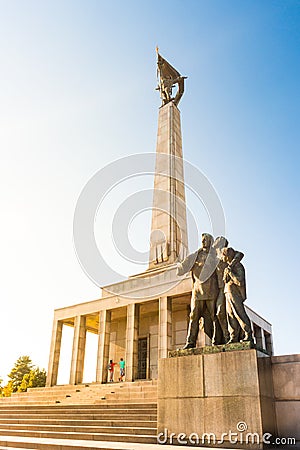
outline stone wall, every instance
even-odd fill
[[[187,331],[188,325],[188,316],[187,307],[184,303],[181,308],[176,310],[177,311],[172,311],[172,349],[176,349],[184,346],[186,342]]]
[[[141,315],[139,325],[139,337],[147,337],[149,341],[148,340],[149,350],[148,356],[149,370],[149,378],[153,379],[157,379],[157,372],[158,350],[158,311],[154,312],[151,312],[147,314]]]
[[[284,437],[294,437],[300,442],[300,354],[295,355],[275,356],[271,357],[272,366],[276,412],[278,431],[278,435]]]
[[[125,360],[126,337],[126,317],[116,319],[111,322],[110,335],[109,358],[109,359],[113,359],[114,362],[118,362],[122,356]]]

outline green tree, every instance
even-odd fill
[[[45,369],[39,369],[39,367],[34,366],[30,357],[28,355],[19,357],[9,375],[8,376],[10,379],[7,384],[7,385],[2,388],[0,378],[0,395],[7,397],[11,396],[12,393],[17,392],[23,392],[27,391],[27,388],[36,387],[44,387],[46,383],[46,373]]]
[[[12,381],[10,381],[7,383],[8,384],[4,386],[2,391],[2,395],[5,397],[10,397],[13,392],[13,388]]]
[[[18,392],[26,392],[28,388],[43,387],[45,386],[46,382],[46,373],[45,369],[41,369],[41,370],[37,367],[33,369],[29,372],[30,373],[25,374],[19,387],[18,388]]]
[[[10,373],[9,372],[8,376],[10,380],[8,384],[12,390],[12,392],[17,392],[19,387],[21,384],[24,376],[30,373],[30,372],[33,368],[33,365],[31,360],[29,356],[22,356],[20,357],[19,357]]]

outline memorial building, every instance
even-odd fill
[[[177,106],[184,90],[184,78],[158,53],[158,66],[160,74],[159,87],[162,99],[162,105],[159,109],[156,153],[157,157],[155,170],[149,266],[145,272],[130,277],[126,280],[111,286],[103,286],[99,299],[57,309],[54,313],[53,328],[48,369],[47,386],[56,385],[60,360],[60,353],[63,327],[72,327],[74,332],[69,383],[75,385],[83,382],[86,336],[88,332],[98,335],[98,351],[94,356],[97,362],[97,366],[94,380],[84,380],[102,383],[107,382],[107,369],[109,360],[118,361],[122,356],[126,360],[126,381],[141,379],[156,379],[158,375],[158,359],[168,357],[168,352],[184,346],[189,322],[192,281],[190,274],[180,281],[176,273],[177,262],[182,260],[188,254],[188,241],[180,112]],[[272,336],[272,325],[246,305],[256,346],[273,355]],[[202,322],[199,335],[197,346],[211,345],[211,339],[205,334]],[[178,87],[176,96],[172,98],[172,90],[177,83]]]

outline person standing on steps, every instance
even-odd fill
[[[112,360],[111,359],[108,365],[109,377],[109,382],[114,382],[114,368],[116,364],[116,363],[112,362],[114,361]]]
[[[125,375],[125,362],[123,358],[120,358],[119,366],[120,370],[120,374],[119,381],[122,382],[123,382],[123,378]]]

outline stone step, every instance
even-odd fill
[[[139,400],[148,400],[157,401],[157,397],[156,393],[154,394],[140,393],[142,394],[132,394],[106,393],[101,393],[101,395],[88,395],[77,397],[79,396],[71,396],[71,395],[47,397],[35,398],[14,399],[10,401],[1,403],[0,407],[7,405],[25,404],[25,402],[33,403],[34,402],[41,404],[47,401],[53,402],[57,401],[72,400],[76,404],[81,404],[82,401],[87,400],[99,401],[105,399],[109,399],[114,398],[118,399],[121,404],[122,400],[124,404],[128,399],[135,400],[139,403]]]
[[[53,420],[72,420],[79,421],[88,420],[93,421],[97,420],[116,421],[114,420],[122,421],[126,420],[135,421],[155,421],[157,418],[157,413],[156,409],[150,410],[148,411],[144,409],[139,410],[129,409],[123,409],[119,410],[115,409],[103,409],[102,411],[96,410],[88,410],[84,411],[68,410],[62,411],[57,409],[56,411],[51,410],[43,411],[36,410],[34,411],[19,410],[11,411],[6,411],[6,414],[0,414],[0,422],[8,420],[17,422],[19,420],[25,421],[26,420],[42,420],[46,421]]]
[[[119,408],[107,409],[109,408],[90,410],[91,409],[81,410],[74,410],[70,409],[66,410],[60,409],[53,407],[54,410],[49,409],[47,410],[32,409],[28,410],[15,410],[1,411],[0,415],[0,419],[7,416],[16,417],[20,416],[21,413],[24,416],[29,416],[38,415],[39,417],[46,416],[54,416],[59,415],[63,417],[70,416],[75,416],[81,417],[84,415],[93,415],[91,416],[100,415],[98,416],[104,415],[108,416],[113,415],[118,415],[122,416],[127,415],[137,416],[142,415],[156,414],[157,410],[154,408],[145,409],[145,408],[140,409],[126,408]]]
[[[69,394],[71,393],[65,393],[62,395],[55,395],[53,394],[49,395],[45,394],[33,395],[26,395],[17,397],[17,396],[13,397],[9,397],[3,401],[0,402],[0,404],[4,404],[6,400],[6,402],[16,402],[24,401],[27,399],[31,401],[34,400],[38,401],[46,399],[50,400],[64,398],[67,396],[73,397],[77,399],[84,398],[99,398],[103,396],[112,395],[117,395],[121,398],[123,397],[140,398],[144,398],[148,397],[149,398],[154,397],[152,398],[157,398],[157,390],[152,391],[148,392],[147,390],[139,392],[128,391],[112,390],[113,391],[99,392],[89,392],[75,393]]]
[[[26,415],[27,418],[34,419],[40,419],[44,420],[53,417],[57,420],[63,420],[67,417],[72,420],[76,419],[81,420],[112,420],[110,421],[120,420],[125,415],[115,414],[95,414],[97,415],[91,414],[87,414],[65,415],[59,414],[54,416],[52,415],[47,415],[43,414],[43,415],[32,414],[30,415]],[[157,419],[157,414],[141,414],[143,415],[135,414],[126,414],[126,419],[130,420],[134,420],[138,417],[139,420],[146,421],[153,421]],[[10,415],[6,417],[13,420],[13,418],[17,419],[21,416],[18,415]]]
[[[152,402],[144,406],[143,404],[136,404],[132,403],[128,406],[127,402],[123,403],[119,402],[112,405],[101,404],[99,405],[79,405],[81,404],[73,405],[65,405],[49,406],[45,405],[33,406],[35,405],[29,406],[24,406],[21,402],[17,405],[8,405],[0,409],[0,411],[7,411],[14,410],[19,409],[17,410],[23,409],[24,411],[28,411],[28,409],[38,409],[39,411],[48,410],[54,411],[56,410],[67,411],[71,409],[77,409],[82,410],[89,409],[87,410],[108,409],[142,409],[157,408],[157,404]]]
[[[156,405],[152,403],[131,403],[121,404],[117,402],[112,403],[104,402],[104,401],[98,404],[79,404],[75,405],[71,404],[67,405],[62,404],[40,405],[36,404],[30,405],[19,404],[13,405],[9,405],[5,408],[0,408],[0,417],[4,415],[8,412],[14,413],[15,412],[28,413],[26,412],[32,413],[36,411],[39,413],[43,413],[51,412],[55,414],[59,412],[64,413],[72,412],[76,413],[86,413],[84,412],[99,413],[104,412],[109,413],[110,411],[129,412],[141,411],[141,413],[149,411],[157,411]]]
[[[124,392],[116,391],[108,391],[104,392],[92,392],[78,393],[72,394],[66,393],[62,395],[35,395],[37,396],[32,395],[17,397],[9,397],[3,401],[0,401],[0,406],[6,403],[17,402],[21,403],[27,400],[32,401],[38,401],[49,400],[62,399],[72,397],[77,400],[88,398],[100,398],[104,396],[109,396],[113,395],[117,396],[121,399],[126,397],[135,398],[157,398],[157,391],[149,392],[146,391],[142,392],[138,392],[122,391]]]
[[[148,388],[140,386],[136,387],[126,387],[122,385],[110,385],[109,387],[103,388],[100,387],[96,389],[86,388],[82,389],[70,390],[62,390],[58,391],[54,390],[48,391],[39,391],[37,392],[33,390],[26,392],[21,392],[13,393],[11,397],[7,397],[13,399],[17,398],[30,397],[41,397],[48,396],[46,397],[54,396],[63,395],[67,394],[72,395],[103,393],[105,393],[113,391],[122,393],[125,392],[129,392],[134,394],[145,393],[153,393],[157,392],[157,387],[155,386],[148,387]]]
[[[117,386],[121,388],[128,389],[152,389],[157,387],[157,383],[149,382],[138,383],[132,382],[112,382],[110,383],[100,383],[92,385],[67,385],[47,387],[28,388],[28,393],[35,392],[53,392],[68,391],[85,390],[89,389],[91,390],[104,389],[108,389],[113,386]]]
[[[131,434],[103,433],[66,432],[50,431],[40,431],[18,430],[9,430],[0,428],[0,436],[8,436],[33,437],[45,438],[60,439],[88,440],[103,441],[131,442],[138,443],[156,443],[157,441],[156,433],[152,435],[135,434]]]
[[[103,403],[106,400],[111,400],[116,399],[120,402],[128,402],[128,399],[132,401],[129,403],[140,403],[143,401],[150,403],[157,400],[157,396],[151,395],[153,396],[125,396],[127,395],[120,396],[117,394],[105,394],[107,395],[96,396],[80,397],[82,398],[67,396],[62,397],[58,397],[51,399],[21,399],[11,401],[1,405],[0,410],[2,406],[11,405],[13,406],[22,404],[31,405],[38,404],[42,406],[43,404],[47,405],[49,403],[53,404],[56,402],[61,402],[64,404],[81,404],[90,401],[92,405],[95,402]]]
[[[94,441],[85,441],[79,440],[77,441],[65,439],[64,440],[33,438],[29,439],[9,436],[6,436],[0,440],[0,450],[11,450],[25,448],[28,450],[81,450],[83,449],[90,450],[153,450],[159,447],[155,444],[139,444],[122,442]]]
[[[12,431],[47,432],[70,433],[84,433],[88,434],[95,433],[112,433],[116,434],[137,435],[152,435],[156,434],[156,425],[154,428],[146,427],[125,427],[107,426],[109,427],[101,426],[81,426],[83,425],[71,426],[57,425],[53,426],[52,424],[48,425],[25,424],[23,425],[18,423],[16,424],[6,424],[0,423],[0,429],[2,434],[4,429],[6,433],[10,433]]]
[[[161,445],[157,444],[139,444],[122,442],[82,441],[63,440],[48,439],[32,438],[32,442],[28,442],[25,438],[11,437],[7,436],[4,441],[0,439],[0,450],[13,450],[26,448],[28,450],[80,450],[84,449],[89,450],[161,450]],[[168,445],[164,445],[164,450],[174,450],[174,446]],[[184,446],[184,450],[195,450],[195,447]],[[201,447],[197,447],[200,450],[208,450],[208,448]],[[231,447],[223,450],[236,450]]]
[[[29,442],[19,442],[17,447],[15,447],[16,443],[15,441],[11,442],[7,441],[2,441],[0,439],[0,446],[2,442],[4,442],[6,446],[1,446],[0,450],[18,450],[22,449],[33,450],[79,450],[83,448],[83,447],[76,445],[70,444],[72,443],[61,444],[61,440],[57,440],[57,443],[52,443],[52,444],[41,442],[45,441],[44,439],[37,443],[35,443],[35,447],[32,447],[33,444]],[[108,447],[104,444],[100,446],[93,443],[87,447],[85,446],[88,450],[123,450],[122,448],[114,447]],[[55,442],[54,438],[49,441]],[[11,437],[7,437],[8,440]],[[74,442],[73,440],[69,442]],[[78,441],[81,442],[83,441]]]
[[[150,399],[132,399],[126,400],[126,403],[128,406],[132,404],[139,404],[141,405],[144,404],[146,408],[147,406],[152,404],[154,402],[152,401],[157,401],[157,397],[153,397]],[[95,400],[93,403],[96,405],[105,404],[109,405],[116,404],[116,400],[113,398],[108,399],[104,398],[105,399]],[[123,399],[118,400],[121,402]]]
[[[89,386],[81,385],[73,386],[68,385],[64,386],[57,386],[45,388],[32,388],[25,393],[14,393],[11,397],[5,398],[0,398],[0,410],[7,405],[16,405],[21,403],[24,405],[51,405],[55,403],[62,404],[66,404],[70,405],[75,403],[80,404],[95,404],[105,401],[109,402],[114,401],[132,403],[150,403],[157,399],[157,382],[149,381],[137,383],[126,383],[96,384]]]
[[[59,400],[67,398],[71,398],[79,402],[82,399],[100,399],[104,397],[114,396],[119,398],[120,400],[129,398],[144,399],[152,398],[156,400],[157,398],[157,392],[143,392],[139,393],[125,392],[111,391],[113,392],[90,393],[86,393],[79,395],[78,393],[74,394],[66,394],[58,396],[51,395],[51,396],[42,395],[36,396],[29,396],[17,398],[11,398],[7,401],[1,402],[0,405],[5,405],[5,403],[22,403],[27,400],[31,402],[34,401],[40,402],[45,400],[52,401]]]
[[[11,411],[27,411],[38,410],[39,412],[46,411],[67,411],[71,410],[80,411],[90,410],[97,411],[117,409],[117,410],[132,409],[148,409],[146,410],[153,409],[157,410],[157,403],[141,404],[135,404],[119,403],[107,404],[104,403],[100,405],[56,405],[55,407],[51,406],[42,405],[36,406],[35,405],[29,406],[25,406],[21,404],[14,406],[8,406],[1,408],[0,412]]]
[[[155,428],[157,423],[156,420],[151,421],[135,420],[103,420],[97,420],[59,419],[43,419],[37,418],[33,419],[25,418],[11,419],[1,418],[1,424],[4,425],[10,424],[31,425],[51,425],[80,426],[92,426],[96,427],[100,426],[119,427],[144,427]]]
[[[116,408],[114,403],[109,404],[115,408],[104,408],[91,409],[89,408],[80,410],[69,408],[71,409],[61,409],[56,406],[58,405],[48,405],[48,408],[54,408],[41,410],[38,405],[32,406],[29,405],[27,411],[26,409],[22,410],[18,408],[14,409],[8,409],[0,412],[0,418],[5,416],[8,414],[14,415],[19,414],[44,414],[48,415],[63,414],[67,415],[78,414],[107,414],[105,415],[114,414],[156,414],[157,410],[158,409],[150,407],[148,408]],[[88,405],[81,405],[84,406],[90,406]]]
[[[72,440],[74,448],[83,448],[74,443],[82,441],[93,443],[96,448],[106,448],[105,441],[112,444],[129,443],[148,445],[156,445],[157,423],[157,387],[150,383],[148,388],[138,385],[133,389],[124,384],[103,386],[98,384],[91,389],[85,386],[83,391],[77,392],[73,385],[72,390],[59,389],[59,395],[51,387],[36,393],[32,389],[30,392],[17,394],[6,402],[0,402],[0,443],[6,439],[6,446],[13,448],[17,439],[19,448],[41,448],[57,450],[71,449],[69,444]],[[41,445],[48,439],[57,440],[52,447]],[[38,447],[32,444],[37,439],[41,439]],[[96,442],[101,442],[100,447],[96,446]],[[95,447],[84,445],[90,449]]]
[[[145,405],[153,403],[153,400],[157,399],[153,397],[149,398],[123,398],[111,396],[109,397],[103,397],[94,399],[92,398],[82,399],[80,400],[71,398],[50,400],[50,401],[45,400],[39,401],[34,400],[32,401],[22,401],[10,402],[5,405],[16,406],[20,405],[20,403],[29,407],[34,406],[51,406],[58,405],[71,406],[75,404],[88,405],[112,404],[118,401],[126,401],[127,405],[134,404],[145,404]],[[1,406],[0,410],[2,410]]]
[[[126,397],[139,399],[140,398],[157,398],[157,391],[151,392],[138,392],[140,393],[125,391],[127,392],[113,391],[108,391],[106,392],[94,392],[69,394],[57,395],[50,395],[48,396],[44,394],[36,396],[12,397],[8,398],[8,400],[1,401],[0,405],[7,403],[23,402],[27,400],[32,401],[38,401],[62,399],[66,398],[71,397],[77,400],[90,398],[95,399],[114,395],[121,399]]]
[[[45,387],[29,388],[28,392],[50,391],[71,390],[83,389],[88,388],[93,389],[104,388],[116,385],[119,386],[128,387],[133,389],[139,387],[157,386],[157,380],[144,380],[142,381],[125,382],[103,383],[92,383],[72,385],[57,385],[49,387]]]
[[[30,449],[28,446],[24,447],[7,446],[4,447],[4,446],[0,446],[0,450],[17,450],[21,448],[27,448],[29,450],[36,450],[36,449],[32,447]],[[14,442],[10,444],[15,445],[17,444]],[[6,445],[9,445],[10,443],[5,442]],[[1,445],[1,441],[0,440],[0,445]],[[33,444],[29,444],[30,446]],[[57,449],[58,450],[58,447],[56,447]],[[27,442],[26,444],[28,444]]]

